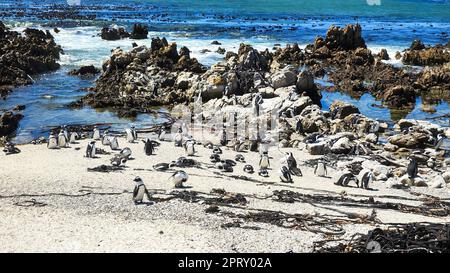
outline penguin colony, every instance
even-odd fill
[[[233,172],[238,163],[243,164],[242,170],[248,174],[256,174],[262,177],[268,177],[271,169],[271,160],[268,149],[270,141],[267,137],[263,140],[258,137],[247,140],[240,138],[228,139],[224,125],[219,132],[220,145],[215,145],[209,141],[203,143],[203,147],[211,150],[210,160],[212,167],[222,172]],[[160,141],[173,141],[175,146],[184,148],[186,157],[181,157],[169,163],[158,163],[152,166],[155,171],[172,171],[173,167],[183,168],[196,165],[195,160],[188,158],[196,156],[196,146],[198,142],[189,135],[187,125],[183,124],[177,130],[175,134],[170,134],[162,127],[157,131],[156,138]],[[132,150],[128,147],[120,148],[117,136],[112,135],[107,129],[102,135],[100,128],[94,126],[91,136],[91,140],[86,147],[85,158],[95,158],[99,151],[96,146],[99,141],[104,146],[109,146],[112,151],[119,151],[110,160],[112,166],[124,166],[128,160],[132,159]],[[351,169],[346,169],[336,176],[334,184],[338,186],[350,186],[352,181],[358,187],[368,190],[374,179],[374,175],[371,170],[363,169],[355,175]],[[295,177],[302,177],[303,174],[292,152],[284,153],[278,175],[281,183],[294,183]],[[82,134],[75,132],[70,133],[66,126],[62,126],[60,132],[51,132],[47,142],[48,149],[68,148],[82,138]],[[150,202],[151,196],[140,176],[134,178],[135,185],[133,193],[133,201],[137,204],[142,204],[145,196]],[[185,170],[176,170],[168,179],[175,188],[183,188],[189,177]],[[419,174],[418,163],[414,156],[408,157],[409,162],[406,169],[406,173],[409,179],[415,179]],[[149,156],[155,155],[156,150],[160,143],[149,138],[141,140],[144,144],[144,155]],[[326,162],[319,159],[314,168],[314,174],[318,177],[330,178]],[[242,153],[248,151],[259,152],[260,158],[257,163],[258,171],[247,161]],[[125,131],[127,143],[136,143],[138,139],[136,127],[132,126]],[[3,150],[6,155],[21,152],[13,144],[8,142]],[[223,152],[222,147],[236,151],[234,160],[222,158]],[[305,139],[305,143],[313,143],[319,140],[323,135],[317,133],[308,135]],[[434,147],[437,152],[442,147],[445,136],[438,135]],[[262,99],[256,97],[253,105],[255,112],[259,113],[259,108],[262,103]],[[299,134],[305,135],[299,119],[296,130]],[[433,168],[435,161],[431,158],[427,162],[427,166]]]

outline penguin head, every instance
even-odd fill
[[[91,141],[90,144],[90,145],[94,145],[96,142],[95,141]]]
[[[138,176],[136,176],[133,181],[137,183],[142,182],[142,179]]]

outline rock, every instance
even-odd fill
[[[312,73],[308,71],[303,71],[298,75],[296,85],[297,89],[299,92],[315,90],[317,88],[316,87],[314,83],[314,77]]]
[[[307,151],[312,155],[324,155],[330,152],[330,148],[327,142],[323,141],[321,142],[311,144],[307,144],[306,147]]]
[[[345,154],[349,153],[352,149],[353,147],[353,145],[350,140],[346,137],[342,137],[333,144],[331,148],[331,151],[336,154]]]
[[[424,181],[425,180],[419,177],[417,177],[413,179],[414,181],[413,180],[413,185],[417,187],[428,187],[428,184]]]
[[[445,172],[442,174],[443,180],[444,178],[445,183],[450,183],[450,172]]]
[[[399,147],[412,149],[417,148],[425,148],[427,144],[432,145],[434,141],[433,134],[427,130],[417,126],[413,126],[406,134],[404,133],[399,134],[389,137],[388,140],[390,143],[395,145]]]
[[[219,47],[216,52],[216,53],[221,54],[225,54],[226,52],[227,51],[223,48],[221,47]]]
[[[103,27],[100,35],[103,40],[113,41],[122,39],[127,38],[130,36],[128,32],[127,33],[123,27]]]
[[[413,49],[405,51],[403,55],[402,60],[404,64],[413,65],[423,66],[428,65],[441,65],[450,62],[450,52],[442,46],[438,45],[439,46],[419,49],[421,50]]]
[[[435,188],[442,188],[446,187],[446,182],[443,177],[438,175],[438,176],[435,177],[432,181],[430,185],[430,187]]]
[[[401,53],[398,51],[397,51],[395,55],[395,59],[398,60],[400,60],[402,57]]]
[[[398,150],[399,148],[398,146],[391,143],[386,143],[383,147],[385,151],[394,152]]]
[[[324,43],[328,49],[333,50],[353,50],[359,47],[366,47],[364,39],[362,37],[362,30],[359,24],[354,25],[350,24],[342,28],[336,26],[332,26],[328,29]]]
[[[425,49],[425,46],[421,40],[420,40],[417,39],[413,41],[409,49],[412,50],[420,50]]]
[[[398,85],[389,89],[384,93],[383,98],[383,104],[387,105],[387,106],[396,108],[407,107],[411,107],[415,104],[416,96],[415,92],[414,92],[413,88],[412,88],[408,86],[402,86]]]
[[[374,133],[369,133],[371,134],[367,134],[364,139],[365,141],[370,143],[375,144],[378,142],[378,136]]]
[[[139,24],[134,24],[132,30],[132,31],[130,34],[130,38],[133,39],[147,39],[148,37],[148,27],[147,25]]]
[[[329,127],[330,125],[328,120],[320,109],[320,107],[316,105],[308,105],[300,114],[300,116],[302,116],[301,122],[304,130],[306,133],[323,132],[327,132],[329,131]]]
[[[100,70],[96,68],[92,65],[88,65],[90,66],[82,66],[81,68],[72,70],[68,72],[69,75],[84,76],[93,76],[101,72],[100,71]]]
[[[272,75],[270,81],[271,79],[272,87],[275,89],[288,86],[295,85],[297,81],[297,76],[292,67],[288,67],[284,69],[276,72]]]
[[[400,188],[403,184],[398,180],[392,177],[388,179],[385,184],[387,188]]]
[[[0,116],[0,137],[4,136],[8,136],[14,133],[18,127],[19,122],[23,117],[23,115],[19,114],[15,114],[11,111],[7,111]]]
[[[26,106],[24,105],[17,105],[11,110],[16,111],[22,111],[26,109]]]
[[[377,55],[378,58],[382,60],[389,60],[390,58],[386,49],[383,48]]]
[[[330,106],[330,110],[332,118],[337,119],[342,119],[346,117],[351,114],[355,114],[354,113],[358,114],[360,113],[358,108],[352,104],[341,101],[334,101]]]
[[[210,43],[213,45],[221,45],[221,43],[219,41],[215,40]]]
[[[403,176],[399,178],[399,182],[404,185],[413,186],[414,186],[414,179],[410,179],[408,175],[407,174],[403,175]]]

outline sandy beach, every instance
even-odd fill
[[[414,188],[410,190],[390,189],[382,181],[375,181],[371,186],[372,190],[364,190],[351,185],[345,188],[332,184],[336,180],[334,170],[329,170],[331,179],[314,176],[312,167],[302,166],[303,161],[315,157],[298,149],[278,149],[272,146],[268,153],[272,156],[270,177],[264,178],[256,174],[250,175],[242,171],[243,163],[238,163],[233,173],[221,173],[216,169],[210,168],[209,157],[212,151],[197,144],[197,155],[192,158],[201,163],[200,168],[184,168],[189,175],[184,191],[194,191],[212,197],[211,189],[224,189],[227,193],[242,193],[248,202],[244,205],[219,206],[219,213],[204,213],[209,205],[202,202],[186,202],[179,199],[136,206],[132,201],[133,177],[140,176],[153,196],[163,198],[175,190],[168,180],[172,171],[159,172],[152,169],[152,165],[161,162],[169,162],[185,155],[184,148],[175,148],[172,142],[162,142],[155,155],[145,156],[142,142],[128,143],[121,137],[118,142],[122,148],[127,146],[132,149],[134,159],[127,162],[125,170],[110,173],[88,172],[86,168],[92,168],[102,164],[110,165],[109,160],[116,152],[98,143],[99,147],[111,153],[95,159],[84,158],[87,139],[64,149],[50,150],[44,145],[21,145],[19,154],[0,156],[0,238],[1,252],[289,252],[307,252],[313,250],[313,243],[326,239],[347,239],[356,233],[364,233],[384,223],[431,222],[441,223],[450,221],[450,217],[433,217],[387,209],[376,209],[377,217],[382,223],[349,223],[341,225],[346,231],[343,236],[328,236],[320,233],[233,218],[228,213],[244,214],[260,210],[280,211],[293,214],[329,215],[335,217],[342,217],[349,213],[372,214],[371,206],[356,207],[328,204],[295,202],[291,203],[276,202],[272,196],[274,190],[285,190],[313,195],[342,196],[362,200],[372,197],[377,201],[399,203],[417,206],[421,205],[423,196],[412,192],[424,193],[442,198],[450,198],[449,189]],[[281,183],[278,174],[281,152],[292,151],[303,171],[304,177],[294,177],[294,184]],[[247,163],[257,166],[259,153],[244,153]],[[241,227],[223,228],[221,225],[241,220]],[[224,149],[223,158],[233,159],[236,152]],[[230,175],[244,175],[260,182],[231,178]],[[26,206],[31,199],[35,199],[43,206]],[[42,195],[32,197],[16,195]]]

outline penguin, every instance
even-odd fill
[[[69,132],[66,125],[63,125],[62,128],[62,130],[65,136],[67,142],[69,139]]]
[[[3,151],[5,154],[6,155],[15,154],[20,153],[20,150],[19,149],[15,147],[15,145],[9,142],[6,142],[4,147]]]
[[[142,204],[144,196],[145,194],[150,202],[151,198],[151,197],[145,185],[140,177],[137,177],[134,179],[135,185],[133,192],[133,200],[136,205],[138,204]]]
[[[58,147],[58,140],[57,136],[53,133],[51,133],[48,140],[47,144],[47,148],[50,149],[57,149]]]
[[[208,149],[213,149],[214,147],[213,143],[210,141],[208,141],[204,143],[203,146]]]
[[[123,157],[117,155],[110,160],[112,166],[117,166],[117,167],[121,165],[121,164],[125,164],[127,161],[127,159]]]
[[[102,145],[106,146],[110,146],[111,142],[110,141],[110,137],[108,131],[109,130],[105,130],[105,131],[101,138]]]
[[[111,150],[118,150],[119,148],[118,140],[117,137],[113,136],[115,137],[110,138],[109,143],[110,141],[109,147],[110,145]]]
[[[195,142],[193,141],[188,141],[186,144],[185,149],[187,156],[192,156],[194,155],[196,151],[195,150]]]
[[[253,166],[252,166],[248,164],[244,166],[243,171],[247,173],[252,174],[254,173],[254,169]]]
[[[286,166],[282,166],[279,173],[281,181],[281,182],[288,183],[292,183],[293,181],[292,179],[290,170]]]
[[[130,159],[132,152],[130,148],[126,147],[120,151],[120,156],[121,156],[127,159],[128,160]]]
[[[267,169],[263,168],[264,169],[260,169],[258,172],[258,176],[259,175],[263,177],[268,177],[269,175]]]
[[[180,127],[174,137],[175,147],[180,147],[182,146],[183,138],[182,134],[182,130]]]
[[[220,143],[222,146],[226,146],[228,141],[226,133],[225,128],[223,128],[221,134],[220,139]]]
[[[152,166],[154,170],[159,171],[164,171],[169,169],[170,168],[170,164],[164,163],[158,163]]]
[[[221,160],[221,161],[216,163],[215,166],[218,169],[224,172],[233,172],[233,170],[232,165],[225,161],[226,160]]]
[[[65,135],[63,130],[62,129],[58,135],[58,147],[63,148],[69,147],[68,146],[68,140]]]
[[[253,100],[253,107],[255,115],[258,116],[260,115],[260,106],[263,102],[263,100],[262,96],[260,92],[258,92],[255,96]]]
[[[242,139],[238,139],[240,140],[236,140],[236,142],[234,146],[234,150],[237,152],[243,152],[246,148],[246,144],[244,140]]]
[[[369,170],[362,170],[360,174],[361,176],[360,181],[361,185],[360,185],[362,189],[367,189],[369,188],[369,184],[371,184],[373,180],[373,173]]]
[[[161,126],[159,129],[158,135],[158,139],[161,141],[165,141],[165,138],[166,132]]]
[[[299,176],[303,176],[301,170],[297,167],[297,163],[296,160],[293,155],[292,152],[288,152],[290,153],[286,153],[286,160],[288,167],[289,170],[292,175]]]
[[[314,174],[315,174],[320,177],[324,177],[327,176],[327,167],[325,163],[321,161],[319,161],[316,166],[314,170]]]
[[[439,151],[441,148],[444,142],[445,136],[442,134],[438,134],[435,144],[435,147],[434,147],[436,151]]]
[[[219,147],[215,147],[213,150],[213,154],[222,154],[222,149]]]
[[[235,157],[235,161],[245,163],[245,159],[243,155],[241,154],[237,154]]]
[[[126,129],[127,141],[130,143],[135,143],[133,142],[137,140],[137,133],[134,126],[129,127],[131,128]]]
[[[220,161],[221,159],[220,160],[220,155],[218,154],[212,154],[210,157],[211,164],[212,163],[216,163]]]
[[[305,134],[304,127],[303,127],[301,119],[297,119],[296,126],[296,132],[299,134],[304,136]]]
[[[95,142],[96,141],[91,141],[88,145],[86,149],[86,157],[89,158],[95,158],[96,153]]]
[[[409,157],[410,161],[407,167],[407,173],[409,178],[412,179],[416,177],[418,173],[418,164],[415,158],[413,157]]]
[[[252,152],[257,152],[258,150],[258,141],[256,140],[250,140],[250,146],[249,150]]]
[[[259,167],[262,169],[266,169],[270,167],[270,163],[268,153],[266,152],[262,155],[261,155],[259,163]]]
[[[78,139],[79,139],[79,137],[78,133],[74,132],[73,131],[70,135],[70,139],[69,142],[72,144],[76,144]]]
[[[359,188],[359,184],[355,176],[349,171],[345,171],[339,178],[335,185],[343,186],[347,186],[350,181],[353,179]]]
[[[154,152],[154,148],[153,144],[149,138],[148,138],[144,141],[143,142],[145,143],[144,147],[144,151],[145,155],[149,156],[153,154]]]
[[[93,132],[93,136],[92,139],[95,140],[99,140],[101,139],[100,132],[100,131],[97,126],[94,126]]]
[[[427,166],[432,169],[434,169],[436,165],[436,158],[434,157],[430,157],[427,161]]]
[[[176,171],[170,178],[171,182],[174,184],[175,188],[181,188],[183,187],[183,183],[187,181],[188,179],[188,174],[184,171]]]

